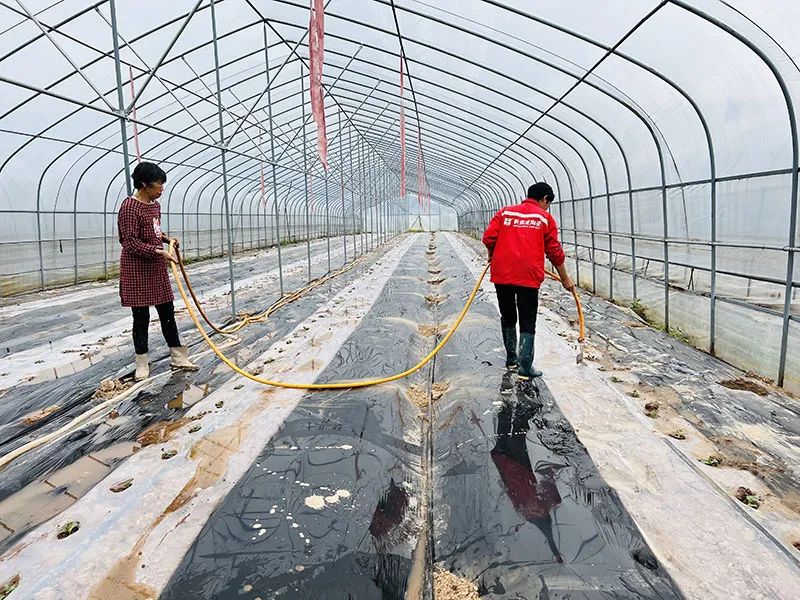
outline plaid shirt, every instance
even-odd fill
[[[120,294],[122,306],[129,307],[153,306],[172,301],[174,297],[167,269],[166,258],[157,254],[157,250],[163,249],[162,232],[160,226],[160,205],[157,201],[147,204],[130,197],[124,200],[118,213],[118,226],[119,240],[122,247],[120,258]]]

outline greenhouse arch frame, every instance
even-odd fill
[[[796,259],[800,154],[795,100],[800,86],[799,43],[789,35],[800,8],[788,0],[753,3],[716,0],[638,0],[599,7],[589,0],[568,3],[468,0],[456,6],[413,0],[327,0],[325,11],[324,99],[330,167],[326,172],[319,159],[308,89],[308,3],[295,0],[202,0],[170,3],[68,0],[1,0],[0,90],[0,209],[7,223],[1,235],[0,297],[108,278],[117,273],[116,211],[122,199],[132,193],[130,171],[138,157],[160,163],[169,175],[163,206],[165,228],[181,238],[187,258],[226,256],[231,266],[232,310],[236,311],[232,263],[237,253],[287,243],[306,243],[311,277],[311,240],[326,239],[329,271],[333,248],[342,250],[344,263],[407,229],[429,200],[452,219],[452,227],[478,237],[499,208],[516,202],[536,179],[552,182],[558,197],[552,211],[560,226],[570,270],[582,288],[634,309],[649,322],[739,367],[754,371],[793,391],[800,390],[800,308],[794,298],[800,281]],[[402,161],[406,164],[406,198],[400,194]],[[405,119],[405,154],[401,157],[400,120]],[[398,78],[402,62],[407,84],[402,97]]]

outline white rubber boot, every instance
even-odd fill
[[[184,346],[179,347],[170,348],[170,352],[171,358],[170,365],[172,369],[190,371],[196,371],[200,368],[191,362],[188,357],[188,349]]]
[[[149,377],[149,365],[148,354],[147,353],[143,354],[137,354],[135,360],[136,364],[135,377],[135,381],[143,381]]]

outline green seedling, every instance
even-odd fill
[[[65,525],[61,527],[57,534],[57,539],[63,539],[71,535],[79,530],[80,524],[78,521],[68,521]]]
[[[748,506],[755,509],[759,509],[761,500],[755,492],[748,488],[742,486],[737,489],[735,496],[739,501]]]

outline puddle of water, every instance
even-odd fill
[[[528,449],[527,436],[530,429],[530,421],[542,406],[526,402],[515,407],[507,401],[502,407],[497,417],[496,442],[491,452],[491,458],[500,476],[504,489],[516,512],[542,532],[555,560],[560,563],[563,561],[555,539],[551,513],[562,501],[554,479],[554,469],[549,466],[544,468],[538,473],[534,473]]]
[[[116,462],[133,454],[135,445],[129,442],[117,444],[82,457],[73,463],[51,474],[46,478],[32,482],[0,503],[0,544],[25,532],[62,512],[84,495],[111,472]]]
[[[403,599],[410,566],[408,557],[421,527],[415,502],[404,482],[403,468],[397,462],[399,438],[393,438],[362,400],[350,402],[342,395],[321,411],[313,401],[285,424],[281,436],[273,441],[237,486],[245,495],[234,492],[218,507],[161,596],[166,600],[176,600],[187,597],[226,600],[239,598],[244,585],[253,585],[253,596],[293,599],[337,597]],[[394,393],[385,393],[383,408],[397,411]],[[216,567],[207,571],[206,557],[215,556]],[[236,568],[230,569],[221,563],[236,560]],[[231,533],[222,537],[215,534],[221,527]],[[341,581],[341,573],[348,573],[347,581]],[[377,443],[390,445],[382,451]]]
[[[169,440],[173,432],[190,421],[188,418],[183,418],[173,421],[160,421],[153,424],[146,428],[136,437],[136,441],[143,447],[163,442]]]
[[[264,407],[257,404],[250,407],[235,424],[221,429],[200,440],[190,451],[189,458],[198,461],[195,474],[168,506],[144,531],[130,553],[118,561],[107,576],[96,585],[89,596],[91,600],[106,600],[111,597],[117,600],[144,600],[154,598],[159,594],[147,586],[135,582],[140,563],[140,551],[148,539],[150,534],[167,516],[182,507],[202,490],[214,484],[223,477],[230,457],[239,449],[243,433]]]
[[[171,409],[184,409],[192,406],[204,398],[209,395],[210,389],[209,383],[201,386],[190,385],[187,389],[180,393],[172,400],[165,405],[166,408]]]
[[[612,490],[603,482],[572,429],[545,391],[531,390],[526,394],[517,388],[512,395],[501,396],[490,443],[486,449],[460,447],[458,460],[452,462],[441,482],[436,501],[449,500],[448,523],[440,528],[436,538],[444,540],[437,550],[446,567],[473,581],[483,595],[498,593],[513,595],[525,590],[564,594],[568,589],[578,595],[598,585],[607,586],[610,595],[621,598],[679,598],[671,582],[656,561],[647,564],[638,558],[649,549]],[[438,433],[440,445],[464,435],[469,422],[462,415],[451,429]],[[477,520],[486,531],[497,531],[477,542],[469,538]],[[487,487],[479,492],[484,498],[500,498],[474,507],[471,494],[487,482]],[[488,479],[482,472],[480,454],[488,450]],[[524,567],[526,575],[520,579],[510,573]],[[471,546],[472,552],[466,553],[460,549]],[[624,593],[619,584],[624,579]]]
[[[241,442],[243,433],[256,410],[252,408],[247,410],[239,423],[217,430],[202,439],[193,446],[189,454],[190,460],[199,460],[195,475],[165,510],[165,514],[175,511],[186,503],[200,491],[214,484],[223,477],[227,466],[228,460],[238,449]]]

